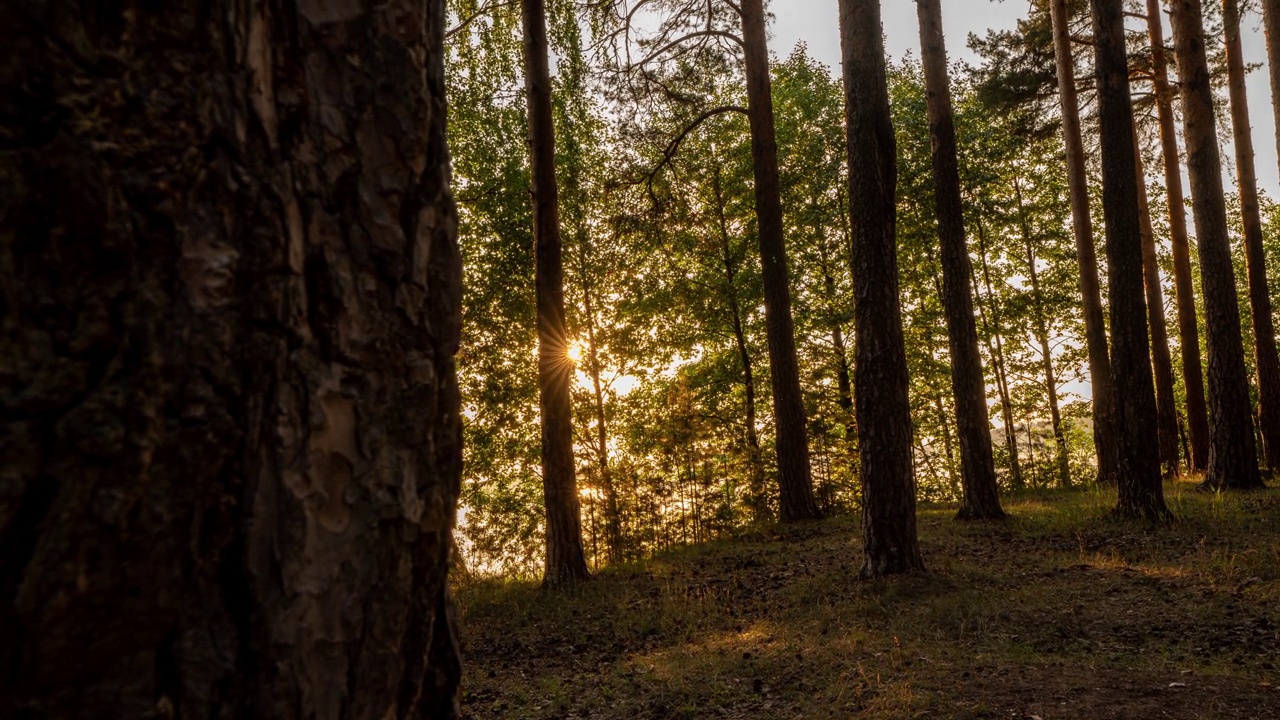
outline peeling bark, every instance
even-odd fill
[[[299,2],[285,5],[207,0],[177,4],[7,3],[0,7],[0,32],[7,50],[0,65],[0,279],[0,457],[0,714],[7,717],[360,718],[456,717],[459,662],[446,578],[461,465],[459,406],[453,359],[459,339],[461,269],[445,139],[442,2]]]

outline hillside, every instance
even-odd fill
[[[1179,522],[1160,530],[1110,519],[1111,494],[1092,490],[1010,498],[1014,519],[1002,524],[957,524],[949,507],[922,507],[920,533],[929,575],[862,584],[855,579],[861,558],[858,524],[852,517],[759,532],[738,539],[684,549],[638,564],[602,573],[577,591],[546,593],[530,582],[469,581],[457,587],[465,631],[464,713],[472,718],[631,720],[677,718],[1280,718],[1280,491],[1228,496],[1205,495],[1184,484],[1166,488]]]

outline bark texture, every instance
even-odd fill
[[[1168,81],[1160,0],[1147,0],[1147,20],[1152,56],[1152,75],[1161,137],[1165,182],[1170,215],[1170,238],[1173,261],[1182,369],[1186,399],[1186,415],[1190,447],[1189,464],[1191,472],[1200,472],[1208,468],[1209,430],[1199,332],[1182,182],[1181,164],[1173,105],[1173,92]]]
[[[752,141],[756,210],[766,316],[766,327],[775,418],[780,494],[780,519],[785,522],[819,518],[820,512],[813,494],[805,412],[800,382],[791,306],[790,283],[784,237],[779,173],[763,0],[742,0],[741,9],[749,117]]]
[[[1272,304],[1268,287],[1253,143],[1240,34],[1240,12],[1237,0],[1223,0],[1223,13],[1228,71],[1228,82],[1238,184],[1243,222],[1243,231],[1248,287],[1254,334],[1256,368],[1259,393],[1258,422],[1266,466],[1272,471],[1280,469],[1280,357],[1277,350]]]
[[[1094,438],[1098,465],[1098,483],[1114,484],[1118,481],[1119,451],[1116,429],[1116,393],[1111,380],[1111,367],[1088,192],[1088,184],[1072,53],[1067,0],[1049,0],[1059,91],[1061,102],[1073,228],[1080,272],[1080,283],[1093,395]]]
[[[528,106],[536,272],[537,320],[539,343],[539,386],[542,444],[541,448],[545,509],[545,584],[560,585],[584,579],[589,576],[582,540],[580,500],[576,481],[571,410],[571,388],[573,365],[569,358],[565,314],[562,249],[555,157],[554,119],[548,53],[545,0],[522,0],[526,88]]]
[[[1157,411],[1146,315],[1136,149],[1125,43],[1122,0],[1091,0],[1094,27],[1102,164],[1103,197],[1110,297],[1113,384],[1125,392],[1117,394],[1115,406],[1120,455],[1119,500],[1117,511],[1122,515],[1160,521],[1170,515],[1164,503],[1158,451]]]
[[[943,298],[947,317],[952,379],[960,450],[963,499],[958,515],[959,519],[996,519],[1006,516],[1000,505],[994,465],[986,387],[979,348],[970,283],[972,268],[966,241],[956,145],[956,139],[940,0],[918,0],[917,4],[930,131],[943,280]]]
[[[1240,321],[1240,312],[1230,248],[1211,87],[1205,47],[1202,8],[1198,0],[1171,0],[1170,4],[1181,91],[1184,134],[1187,145],[1187,165],[1193,201],[1193,210],[1201,262],[1201,275],[1205,309],[1210,421],[1210,445],[1205,484],[1211,488],[1256,487],[1262,484],[1258,468]]]
[[[42,718],[455,718],[459,662],[446,578],[461,465],[459,406],[453,359],[459,339],[461,269],[445,139],[442,1],[248,3],[206,0],[181,3],[3,3],[0,10],[0,263],[0,457],[0,716]]]
[[[889,104],[879,1],[875,0],[840,0],[840,21],[849,162],[850,202],[853,236],[851,261],[854,280],[856,333],[855,395],[863,489],[863,533],[865,557],[860,575],[867,578],[924,569],[916,535],[916,500],[912,458],[912,432],[896,251],[896,145]]]
[[[1163,292],[1158,263],[1144,169],[1135,129],[1135,162],[1142,251],[1142,257],[1152,363],[1156,389],[1159,454],[1163,476],[1176,477],[1180,472],[1179,432],[1171,354],[1169,349]]]

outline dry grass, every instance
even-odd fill
[[[1115,520],[1108,513],[1114,497],[1100,491],[1042,494],[1006,502],[1015,519],[999,524],[957,524],[950,508],[922,508],[921,538],[930,574],[868,583],[855,580],[861,554],[857,521],[849,518],[773,530],[672,553],[637,566],[615,569],[572,591],[546,593],[529,584],[482,581],[458,588],[466,639],[465,713],[473,718],[629,720],[679,718],[1280,718],[1280,491],[1221,496],[1198,494],[1181,485],[1167,489],[1179,522],[1163,529]]]

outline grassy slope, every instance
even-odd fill
[[[681,550],[638,565],[605,573],[575,592],[542,593],[532,584],[475,581],[458,588],[466,639],[465,713],[472,718],[550,719],[775,718],[1280,718],[1280,491],[1225,497],[1202,495],[1182,484],[1167,491],[1180,522],[1162,530],[1116,521],[1107,514],[1114,496],[1092,491],[1035,496],[1005,503],[1016,519],[1000,524],[961,524],[951,520],[952,508],[922,508],[921,543],[930,575],[866,583],[855,581],[861,553],[857,520],[842,518]]]

